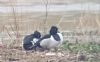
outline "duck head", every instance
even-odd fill
[[[52,26],[49,33],[52,35],[54,35],[58,33],[58,28],[56,26]]]
[[[41,33],[37,31],[35,31],[33,35],[34,38],[40,38],[41,37]]]

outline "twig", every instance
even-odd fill
[[[45,6],[45,10],[46,10],[45,14],[44,25],[44,35],[46,32],[46,26],[48,14],[48,0],[46,0],[45,4],[44,2]]]

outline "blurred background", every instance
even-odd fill
[[[17,44],[20,45],[23,39],[24,36],[32,33],[36,30],[38,30],[42,33],[48,33],[49,28],[53,25],[54,25],[58,26],[60,31],[62,32],[64,36],[64,40],[67,40],[71,42],[77,42],[75,41],[82,42],[91,42],[91,40],[99,43],[100,39],[99,40],[100,28],[100,1],[98,0],[0,0],[0,42],[5,45],[9,45],[8,46],[13,44],[13,45]],[[18,44],[19,42],[20,44]]]
[[[0,0],[0,62],[85,62],[100,62],[100,0]],[[52,25],[54,25],[58,27],[60,32],[63,34],[64,39],[64,43],[59,47],[59,51],[54,54],[50,53],[51,54],[47,54],[43,52],[38,52],[26,54],[26,52],[23,48],[22,46],[23,38],[27,35],[34,33],[35,30],[41,31],[42,35],[47,34],[49,30]]]

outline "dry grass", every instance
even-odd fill
[[[92,62],[90,61],[95,62],[95,61],[98,62],[100,61],[100,53],[91,53],[93,54],[87,53],[84,51],[77,53],[72,53],[68,51],[62,50],[64,51],[61,50],[57,53],[53,53],[52,51],[52,55],[49,51],[49,53],[39,52],[28,52],[26,55],[26,53],[23,49],[19,47],[15,47],[11,48],[12,47],[9,48],[5,47],[1,47],[0,52],[0,58],[1,56],[0,61],[3,62],[83,62],[81,61],[86,62]]]
[[[44,26],[45,14],[40,12],[41,13],[15,13],[14,15],[14,9],[13,12],[8,14],[1,14],[0,17],[1,17],[0,20],[1,21],[0,25],[1,29],[0,27],[0,32],[4,33],[3,34],[2,40],[5,45],[8,45],[8,43],[14,44],[11,42],[13,42],[17,40],[20,41],[16,43],[16,41],[15,44],[19,43],[18,44],[18,45],[22,43],[23,37],[28,34],[30,34],[34,32],[34,30],[38,30],[41,31],[41,34],[44,30]],[[92,13],[94,12],[89,13],[85,12],[87,13],[83,12],[84,13],[80,12],[60,12],[62,13],[58,12],[51,12],[53,13],[48,13],[48,15],[47,20],[45,25],[46,25],[45,29],[47,30],[45,31],[48,31],[50,27],[50,26],[54,25],[58,25],[59,24],[60,31],[64,32],[65,31],[76,31],[77,34],[78,32],[83,34],[81,37],[80,39],[80,36],[77,38],[82,40],[83,38],[83,43],[85,40],[85,42],[89,40],[85,39],[87,40],[84,39],[89,37],[85,37],[88,36],[84,34],[84,33],[90,30],[91,31],[95,31],[94,28],[99,32],[96,34],[99,34],[100,29],[99,31],[100,26],[99,22],[100,22],[99,18],[100,14],[98,13],[99,14]],[[96,37],[95,40],[96,38],[98,42],[98,40]],[[74,41],[76,41],[75,38]],[[65,36],[67,36],[66,34]],[[63,17],[64,16],[66,17]],[[73,41],[73,38],[72,39]]]

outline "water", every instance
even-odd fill
[[[58,5],[54,4],[48,5],[48,12],[56,12],[69,11],[78,11],[85,10],[98,11],[100,10],[100,4],[92,3],[84,3],[82,4],[78,3],[80,4],[76,4],[62,5]],[[17,13],[18,12],[45,12],[46,10],[46,9],[45,5],[40,4],[38,5],[34,5],[20,6],[16,6],[14,7]],[[12,12],[12,8],[8,6],[8,7],[3,6],[1,7],[0,8],[0,12],[5,13],[7,13]]]

